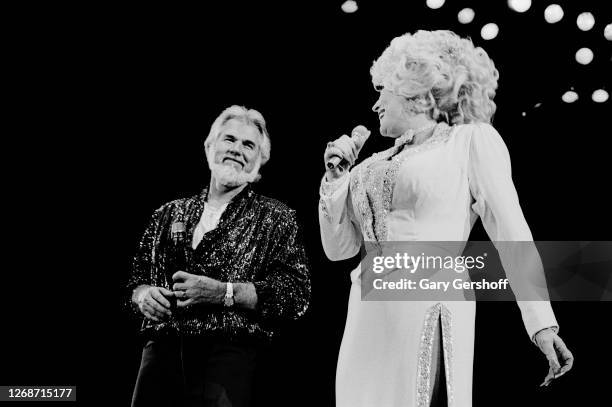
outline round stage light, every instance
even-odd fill
[[[549,23],[553,24],[558,22],[563,18],[564,14],[563,9],[557,4],[552,4],[545,8],[544,14],[545,20]]]
[[[608,24],[604,29],[604,35],[607,40],[612,41],[612,24]]]
[[[572,91],[566,91],[562,96],[562,100],[567,103],[572,103],[578,100],[578,95],[576,92]]]
[[[495,38],[498,34],[499,30],[498,26],[494,23],[489,23],[485,25],[484,25],[481,30],[481,37],[486,40],[490,40]]]
[[[583,31],[587,31],[593,28],[595,22],[593,14],[589,12],[583,12],[577,17],[577,21],[576,22],[579,29]]]
[[[530,8],[531,4],[531,0],[508,0],[508,4],[510,8],[517,12],[521,13],[526,11]]]
[[[463,24],[467,24],[473,21],[475,14],[474,10],[470,8],[463,8],[458,14],[458,18],[459,22]]]
[[[587,65],[588,64],[592,61],[594,56],[592,51],[588,48],[585,47],[580,49],[576,52],[576,58],[577,62],[583,65]]]
[[[342,4],[341,9],[346,13],[353,13],[357,11],[358,7],[356,1],[351,0],[347,0]]]
[[[608,100],[609,96],[608,92],[603,89],[598,89],[593,92],[592,97],[593,101],[594,101],[598,103],[602,103]]]
[[[443,6],[445,2],[445,0],[427,0],[426,2],[427,6],[433,9],[437,9]]]

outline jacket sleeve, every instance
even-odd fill
[[[320,197],[318,210],[321,239],[323,248],[326,255],[330,260],[335,261],[345,260],[354,256],[359,253],[362,240],[362,236],[354,215],[349,194],[350,174],[347,173],[342,177],[330,183],[323,178],[320,189]]]
[[[490,124],[473,124],[466,126],[465,131],[470,131],[469,168],[469,180],[471,193],[475,201],[471,207],[481,219],[489,237],[495,245],[519,306],[527,333],[532,340],[534,336],[539,330],[549,327],[559,328],[549,300],[546,281],[541,260],[520,206],[517,193],[511,177],[511,165],[508,150],[501,136]]]
[[[132,261],[132,265],[126,288],[125,306],[135,314],[141,315],[137,308],[132,302],[132,296],[133,292],[138,286],[145,285],[160,285],[157,258],[161,255],[157,251],[163,213],[163,207],[155,211],[150,220],[141,238],[135,255]]]
[[[278,320],[294,320],[304,315],[309,305],[311,292],[310,273],[300,231],[296,220],[294,211],[286,209],[280,216],[273,235],[273,242],[270,248],[270,256],[267,269],[262,279],[253,282],[257,296],[257,311],[262,318]]]

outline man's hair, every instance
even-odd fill
[[[262,166],[270,159],[270,140],[265,121],[262,115],[256,110],[237,105],[233,105],[225,109],[216,119],[212,125],[209,133],[203,144],[208,157],[208,152],[211,146],[219,136],[221,129],[228,121],[233,119],[256,128],[263,139],[259,145],[260,161],[260,166]]]

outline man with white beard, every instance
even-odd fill
[[[142,329],[148,340],[143,350],[141,364],[132,399],[132,406],[168,405],[229,406],[249,406],[257,349],[273,337],[273,320],[291,320],[302,316],[308,307],[310,296],[310,281],[307,261],[294,211],[278,201],[257,194],[250,185],[260,177],[259,169],[270,157],[270,140],[263,117],[257,111],[238,106],[230,106],[216,119],[204,144],[211,175],[209,186],[196,196],[167,203],[157,210],[143,236],[134,261],[128,287],[131,293],[130,308],[144,318]]]

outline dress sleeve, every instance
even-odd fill
[[[331,183],[326,181],[324,177],[321,183],[319,205],[318,209],[320,230],[323,249],[330,260],[335,261],[344,260],[352,257],[359,253],[362,239],[360,230],[354,216],[349,193],[349,188],[350,174],[348,173]]]
[[[293,211],[291,209],[282,215],[273,238],[273,246],[270,251],[271,257],[265,276],[261,279],[253,282],[257,295],[257,311],[261,317],[274,320],[293,320],[304,315],[309,306],[311,291],[310,274],[302,237]]]
[[[528,335],[532,339],[539,330],[549,327],[558,327],[549,299],[542,263],[538,252],[520,206],[516,190],[511,177],[511,164],[507,147],[498,132],[490,124],[475,124],[467,126],[471,134],[469,153],[469,182],[471,194],[475,201],[471,207],[479,216],[489,237],[495,245],[508,278],[517,300]]]

